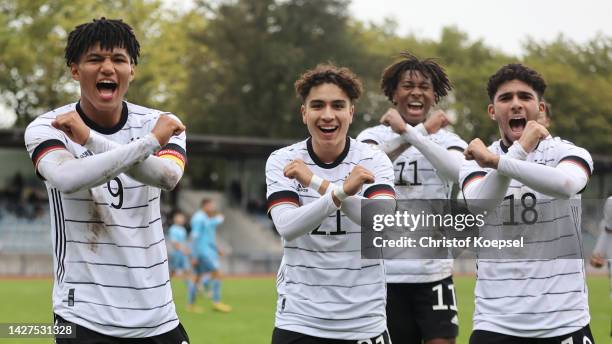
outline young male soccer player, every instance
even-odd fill
[[[170,245],[169,251],[170,253],[169,258],[170,272],[172,277],[177,277],[183,279],[187,287],[188,292],[187,305],[187,311],[193,310],[194,304],[196,287],[192,273],[191,252],[187,231],[185,227],[186,221],[185,215],[180,211],[176,211],[173,216],[173,222],[168,231],[168,241]]]
[[[187,231],[185,227],[186,220],[185,216],[182,212],[178,211],[173,215],[173,223],[168,230],[168,240],[171,246],[170,263],[170,268],[171,274],[181,277],[188,275],[191,270],[190,266],[191,266],[190,258],[191,251],[189,247],[188,240]]]
[[[431,108],[453,88],[442,67],[430,58],[422,60],[403,52],[400,60],[387,67],[383,73],[381,87],[384,93],[394,105],[381,119],[382,125],[366,129],[358,136],[357,140],[378,145],[392,159],[395,170],[395,187],[399,199],[445,199],[450,197],[452,183],[457,183],[463,157],[463,151],[467,145],[460,137],[442,128],[449,123],[443,112],[437,111],[426,119]],[[458,323],[455,297],[453,289],[452,272],[453,261],[449,259],[411,260],[390,259],[385,261],[387,280],[387,317],[389,333],[393,341],[404,343],[425,343],[432,344],[453,343],[458,333]],[[439,307],[439,292],[442,296],[445,306]]]
[[[266,167],[268,210],[277,229],[283,239],[284,255],[277,279],[278,301],[272,343],[390,343],[386,332],[384,271],[381,260],[361,260],[361,198],[393,198],[393,170],[389,159],[381,152],[348,137],[347,133],[354,114],[354,103],[360,96],[362,89],[360,81],[350,70],[329,65],[320,65],[302,75],[295,83],[297,93],[304,103],[301,107],[302,119],[311,137],[305,140],[273,152],[268,159]]]
[[[585,150],[559,138],[552,138],[544,126],[536,122],[539,113],[545,109],[542,99],[547,84],[537,72],[520,64],[509,64],[501,68],[489,79],[487,90],[491,103],[488,107],[489,116],[498,123],[501,138],[487,148],[480,139],[474,139],[465,151],[467,161],[462,168],[460,177],[463,193],[469,204],[477,204],[484,200],[493,207],[507,199],[514,199],[533,210],[528,216],[517,216],[517,225],[532,229],[544,229],[552,238],[546,242],[560,242],[567,239],[552,236],[564,229],[580,228],[580,207],[572,205],[579,203],[580,193],[585,187],[591,174],[593,164],[590,154]],[[526,258],[513,260],[479,259],[475,295],[474,330],[469,343],[594,343],[589,326],[590,320],[583,259],[535,259]],[[535,204],[541,200],[558,205],[552,217]],[[547,243],[541,242],[538,247],[542,248]],[[569,238],[576,241],[576,235]]]
[[[612,197],[608,197],[604,206],[604,218],[602,222],[603,226],[602,231],[598,239],[594,250],[590,260],[591,265],[596,268],[600,268],[604,266],[607,258],[607,262],[609,271],[610,283],[610,298],[612,298]]]
[[[216,242],[216,228],[222,223],[224,219],[223,215],[219,214],[213,201],[209,199],[204,199],[201,203],[201,209],[194,213],[191,219],[191,231],[190,235],[193,247],[193,258],[196,262],[195,267],[194,282],[195,286],[201,285],[206,286],[210,285],[212,290],[213,309],[222,312],[231,312],[231,307],[221,302],[221,275],[219,269],[219,249]],[[197,289],[193,288],[190,292],[190,308],[199,311],[193,305]],[[210,278],[206,276],[210,273]]]
[[[139,53],[139,44],[131,27],[122,21],[102,18],[78,26],[69,34],[65,55],[73,79],[79,82],[81,95],[80,100],[39,116],[25,130],[25,143],[39,176],[44,180],[48,191],[52,226],[54,271],[53,308],[56,323],[76,323],[76,339],[57,339],[56,343],[124,343],[128,337],[131,343],[178,343],[189,340],[176,314],[172,295],[159,205],[160,189],[173,189],[182,176],[186,157],[184,127],[176,117],[123,101],[134,75]]]

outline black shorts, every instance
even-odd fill
[[[583,328],[575,332],[565,335],[556,337],[544,338],[531,338],[517,337],[488,331],[476,330],[472,332],[469,343],[472,344],[564,344],[568,343],[579,344],[595,344],[589,325],[588,325]]]
[[[296,332],[280,329],[275,327],[273,331],[272,340],[272,344],[390,344],[389,335],[386,331],[378,336],[369,339],[357,340],[344,340],[324,338],[316,337]]]
[[[451,276],[440,281],[427,283],[387,283],[387,308],[386,306],[388,329],[392,341],[396,343],[418,343],[437,338],[457,338],[459,328],[453,281]]]
[[[156,336],[143,338],[120,338],[109,336],[96,332],[84,327],[70,322],[55,314],[54,315],[55,322],[61,324],[73,324],[76,331],[76,338],[56,338],[55,344],[126,344],[130,343],[141,344],[176,344],[189,343],[189,338],[184,328],[180,323],[177,327],[170,331]]]

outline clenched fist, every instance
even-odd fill
[[[283,171],[285,177],[292,179],[296,179],[299,183],[305,187],[309,187],[311,179],[313,175],[312,171],[311,171],[301,159],[297,159],[292,161],[286,165]]]
[[[90,130],[87,126],[83,121],[80,116],[76,111],[70,111],[70,112],[59,115],[56,118],[51,124],[53,127],[65,133],[72,141],[77,143],[84,146],[88,139],[90,134]]]
[[[186,127],[181,123],[169,116],[162,114],[158,119],[155,126],[151,132],[157,139],[162,147],[167,144],[172,136],[178,135],[185,131]]]
[[[361,189],[364,184],[369,184],[374,183],[375,179],[374,174],[360,165],[356,165],[350,173],[344,182],[343,187],[344,192],[349,196],[355,195]]]
[[[437,132],[442,128],[446,127],[450,122],[442,110],[437,110],[431,114],[428,119],[424,122],[424,126],[429,134],[433,134]]]
[[[464,153],[466,160],[475,160],[480,167],[487,168],[492,168],[496,169],[498,165],[499,161],[499,156],[489,151],[485,144],[478,138],[471,140],[468,146],[465,150]]]
[[[550,135],[548,130],[541,124],[536,121],[532,120],[528,121],[519,140],[518,141],[526,152],[529,153],[533,151],[537,146],[540,140],[545,138]]]
[[[391,108],[380,118],[380,123],[386,126],[390,126],[392,130],[396,133],[401,135],[406,132],[407,128],[406,124],[404,120],[396,109]]]

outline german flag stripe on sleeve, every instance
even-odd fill
[[[372,186],[365,190],[364,195],[365,198],[371,199],[376,198],[381,196],[385,196],[393,198],[395,198],[395,193],[394,188],[390,186],[385,184],[378,184]]]
[[[180,146],[176,144],[171,143],[164,146],[161,150],[156,153],[156,156],[169,159],[176,163],[184,170],[186,163],[187,163],[185,150]]]
[[[297,193],[292,191],[279,191],[272,194],[268,197],[267,204],[267,212],[269,213],[272,208],[280,204],[291,204],[299,206],[299,197]]]
[[[32,155],[32,161],[35,167],[36,167],[41,158],[50,152],[55,150],[62,149],[66,149],[65,145],[61,140],[52,139],[43,142],[36,147]]]
[[[468,175],[464,180],[462,186],[462,190],[464,190],[467,185],[472,182],[478,179],[485,177],[487,174],[486,172],[482,171],[475,171]]]
[[[583,158],[576,156],[567,156],[563,158],[562,158],[559,163],[564,162],[574,163],[575,164],[583,169],[589,178],[591,177],[592,172],[589,165]]]

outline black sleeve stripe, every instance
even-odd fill
[[[268,197],[267,202],[267,211],[269,212],[275,206],[279,204],[286,203],[291,203],[299,206],[299,196],[296,192],[292,191],[284,190],[286,191],[279,191],[272,194]]]
[[[362,140],[363,143],[370,144],[374,144],[378,145],[380,144],[376,141],[370,138],[369,138]]]
[[[463,190],[468,183],[477,178],[486,176],[487,174],[486,172],[482,171],[476,171],[471,173],[470,173],[463,181],[461,189]]]
[[[186,159],[187,156],[186,153],[185,149],[184,149],[179,145],[173,143],[169,143],[160,149],[160,151],[167,150],[172,150],[177,152],[181,154]]]
[[[41,157],[45,154],[50,150],[54,148],[66,148],[65,144],[61,141],[56,139],[52,139],[43,142],[38,145],[34,150],[33,154],[32,155],[32,160],[35,165]]]
[[[446,149],[448,150],[456,150],[462,153],[466,150],[462,147],[458,146],[451,146]]]
[[[575,163],[583,168],[587,173],[589,178],[591,177],[592,173],[591,169],[589,165],[583,158],[576,156],[566,156],[560,160],[560,163],[564,161],[569,161]]]
[[[38,161],[45,155],[49,152],[53,150],[60,149],[66,149],[65,145],[62,141],[55,139],[50,139],[39,144],[34,150],[32,156],[32,161],[34,165],[36,170],[36,174],[40,179],[44,181],[46,179],[38,172],[37,167]]]
[[[371,186],[365,190],[364,195],[365,198],[373,198],[375,197],[383,194],[395,198],[395,190],[390,185],[384,184],[378,184]]]

